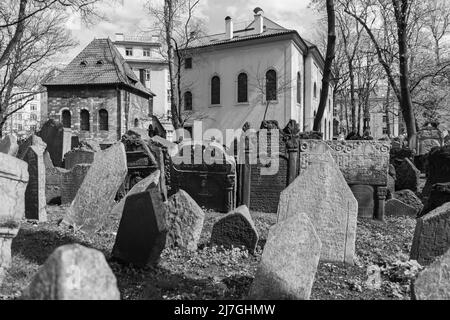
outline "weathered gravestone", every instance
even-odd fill
[[[281,193],[278,211],[278,222],[282,221],[303,211],[309,216],[322,242],[321,261],[342,262],[353,264],[355,249],[355,245],[358,209],[358,203],[342,174],[329,152],[309,156],[309,164],[292,183]]]
[[[300,173],[307,169],[310,159],[321,155],[326,152],[330,152],[337,166],[342,173],[348,185],[353,186],[367,185],[373,187],[373,206],[367,202],[367,197],[369,189],[364,190],[363,194],[355,194],[361,199],[356,199],[362,204],[361,217],[369,217],[382,220],[384,213],[384,206],[387,194],[388,175],[390,154],[390,145],[388,142],[365,140],[343,141],[300,140]],[[369,216],[369,207],[373,208],[373,213]]]
[[[410,255],[412,260],[416,260],[423,265],[429,265],[437,257],[443,255],[450,247],[450,202],[449,202],[427,214],[424,217],[417,219],[417,222]]]
[[[419,212],[417,209],[397,199],[391,199],[386,202],[385,209],[385,214],[388,216],[408,216],[414,218],[416,217]]]
[[[202,230],[205,217],[205,213],[191,197],[184,190],[180,190],[169,198],[167,206],[167,223],[168,227],[167,244],[168,247],[180,247],[192,251],[196,251]]]
[[[70,204],[74,200],[88,173],[91,167],[91,164],[79,164],[74,166],[71,170],[65,170],[62,175],[61,184],[61,204]]]
[[[255,278],[250,289],[249,298],[258,300],[263,299],[283,300],[287,299],[298,300],[305,300],[309,299],[321,253],[321,242],[309,217],[305,213],[297,212],[297,213],[280,222],[271,228],[264,249],[261,261],[256,273]]]
[[[23,160],[27,151],[29,147],[34,146],[40,146],[46,149],[46,145],[41,138],[36,135],[32,135],[29,137],[19,145],[19,149],[16,156],[19,159]]]
[[[434,185],[431,189],[430,197],[428,199],[426,203],[426,205],[420,214],[420,216],[423,216],[427,214],[437,208],[448,202],[450,202],[450,182],[446,183],[438,183]]]
[[[419,274],[412,287],[411,293],[413,300],[450,300],[450,251],[447,251],[444,255],[439,258]]]
[[[129,196],[126,201],[112,253],[112,256],[119,261],[132,264],[139,267],[155,264],[159,261],[160,254],[165,249],[167,231],[166,212],[161,193],[159,188],[155,187],[147,191]]]
[[[1,153],[0,154],[0,221],[20,221],[25,215],[25,192],[29,178],[28,169],[28,165],[27,163],[12,156]]]
[[[442,195],[438,193],[431,195],[432,190],[434,185],[439,184],[450,183],[450,145],[444,147],[440,148],[436,148],[431,151],[428,156],[428,164],[427,181],[425,186],[422,192],[422,197],[429,200],[433,202],[435,201],[438,202]]]
[[[62,180],[63,176],[66,171],[65,169],[59,168],[54,167],[49,154],[46,150],[43,156],[44,161],[46,178],[45,185],[45,192],[46,200],[47,204],[54,204],[61,205]]]
[[[375,204],[374,200],[375,196],[375,191],[372,186],[364,185],[352,185],[350,187],[358,203],[358,216],[365,218],[373,218]]]
[[[111,270],[103,254],[98,250],[86,248],[77,244],[60,247],[54,251],[37,273],[30,284],[23,292],[22,299],[27,300],[120,300],[120,295],[117,285],[117,281],[115,276]]]
[[[46,204],[47,204],[45,193],[46,187],[46,174],[44,160],[44,153],[45,149],[43,147],[35,146],[31,146],[25,154],[24,159],[28,165],[29,180],[25,195],[25,218],[32,220],[37,220],[45,223],[47,220]]]
[[[417,212],[421,212],[424,206],[420,199],[419,199],[415,193],[410,190],[402,190],[394,193],[393,198],[397,199],[410,206],[416,209]]]
[[[19,229],[19,225],[10,223],[9,224],[5,224],[0,221],[0,287],[3,281],[7,270],[11,267],[12,261],[11,247],[13,239],[17,236]]]
[[[124,145],[119,142],[107,149],[98,153],[81,186],[76,196],[68,210],[63,221],[66,224],[80,228],[84,231],[89,232],[95,232],[103,223],[105,216],[112,208],[116,194],[123,182],[127,173],[127,165]]]
[[[94,162],[95,152],[91,150],[80,148],[81,149],[76,149],[72,150],[65,154],[64,159],[64,165],[65,169],[70,170],[72,170],[76,165],[83,164],[91,164]]]
[[[232,247],[246,247],[250,253],[254,253],[259,239],[259,236],[248,208],[245,205],[238,208],[233,212],[226,215],[214,224],[211,235],[210,243],[214,245],[221,246],[228,249]]]
[[[160,176],[160,171],[158,170],[134,185],[132,189],[114,206],[110,214],[108,214],[105,220],[105,227],[110,226],[112,221],[111,220],[115,218],[122,217],[125,204],[129,196],[140,193],[153,188],[158,188]]]
[[[51,119],[44,123],[40,131],[37,135],[47,144],[47,150],[49,153],[53,163],[57,167],[62,167],[63,153],[66,148],[68,147],[64,147],[64,128],[62,124]]]
[[[12,156],[16,156],[18,151],[19,147],[17,143],[17,138],[13,135],[7,135],[7,136],[0,140],[0,153],[2,153],[7,154]]]
[[[388,177],[387,190],[387,198],[385,199],[392,199],[395,192],[395,183],[396,183],[393,177],[389,175]]]
[[[397,178],[396,183],[396,190],[403,190],[407,189],[417,193],[420,180],[420,175],[421,173],[414,165],[409,159],[405,158],[401,163],[396,166],[396,174]]]

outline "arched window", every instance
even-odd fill
[[[314,83],[313,94],[314,98],[317,98],[317,85],[315,81]]]
[[[107,110],[103,109],[102,108],[99,112],[98,117],[99,115],[99,130],[104,131],[108,131],[109,129],[108,118],[108,114]]]
[[[266,100],[269,101],[277,100],[277,75],[275,70],[270,70],[266,72]]]
[[[248,78],[246,73],[240,73],[238,76],[238,103],[241,103],[248,102]]]
[[[297,103],[300,104],[301,104],[301,75],[299,71],[297,74]]]
[[[64,110],[63,112],[62,110],[61,119],[64,128],[71,128],[71,114],[69,110]]]
[[[186,91],[184,95],[184,110],[190,111],[191,109],[192,111],[192,93],[190,91]]]
[[[139,127],[139,119],[136,118],[134,121],[134,126],[135,128]]]
[[[81,131],[90,131],[90,116],[89,111],[85,110],[81,110],[80,115],[80,127]]]
[[[218,76],[214,76],[211,80],[211,104],[214,105],[220,104],[220,79]]]

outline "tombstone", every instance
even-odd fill
[[[428,163],[427,182],[422,193],[424,198],[429,198],[433,185],[440,183],[445,183],[450,182],[450,145],[440,148],[436,148],[430,151],[428,158]]]
[[[12,260],[11,247],[13,239],[17,236],[19,229],[19,225],[13,225],[12,223],[4,224],[0,219],[0,287],[2,283],[6,274],[7,270],[11,268]]]
[[[165,207],[163,201],[159,188],[155,187],[147,191],[129,196],[126,201],[112,253],[113,258],[125,263],[130,263],[136,266],[141,267],[157,264],[161,253],[164,249],[166,244],[167,226]]]
[[[106,215],[112,208],[116,194],[123,182],[127,173],[127,165],[124,145],[120,142],[107,149],[98,153],[81,186],[76,196],[71,205],[68,209],[63,221],[64,223],[81,229],[87,232],[95,232],[98,227],[102,225]]]
[[[84,247],[78,244],[61,246],[54,251],[39,270],[32,280],[30,284],[23,292],[21,298],[24,300],[120,300],[120,293],[117,287],[117,281],[102,252],[97,250]]]
[[[168,154],[172,157],[176,155],[178,152],[178,144],[171,142],[159,136],[154,136],[151,138],[151,142],[156,144],[162,147],[167,149]]]
[[[278,210],[278,222],[282,221],[293,215],[303,212],[309,216],[322,242],[321,261],[353,263],[355,252],[355,246],[358,206],[357,201],[338,167],[331,156],[330,151],[322,154],[310,155],[308,166],[300,174],[281,194]]]
[[[23,219],[25,215],[25,193],[29,179],[28,168],[28,164],[25,162],[7,154],[0,153],[0,222],[2,223],[6,221],[19,221]]]
[[[37,135],[47,144],[47,150],[49,153],[53,163],[57,167],[62,167],[63,154],[63,150],[68,147],[64,147],[64,128],[62,124],[51,119],[44,123],[40,131]]]
[[[274,300],[284,300],[288,299],[299,300],[308,300],[310,295],[321,253],[321,242],[317,233],[309,217],[303,213],[299,212],[273,226],[270,230],[264,249],[261,261],[259,265],[253,282],[250,289],[249,299],[261,300],[265,299]]]
[[[42,147],[30,146],[24,157],[24,161],[26,161],[28,165],[29,180],[25,194],[25,215],[26,219],[35,220],[42,222],[46,222],[47,220],[46,204],[47,204],[45,192],[46,188],[46,176],[44,160],[44,153],[45,149]]]
[[[450,247],[449,224],[450,226],[450,202],[449,202],[425,215],[417,220],[410,256],[411,256],[411,260],[417,260],[422,265],[429,265],[437,257],[443,255]]]
[[[158,170],[153,173],[136,184],[133,187],[113,208],[111,212],[108,216],[105,223],[105,227],[110,226],[111,219],[114,218],[122,217],[123,212],[126,201],[128,197],[135,194],[140,193],[155,187],[158,187],[159,183],[160,175],[160,171]]]
[[[410,206],[414,208],[418,213],[422,211],[424,207],[423,203],[421,201],[417,196],[415,193],[410,190],[402,190],[394,193],[393,198],[397,199]]]
[[[387,200],[392,199],[395,192],[395,183],[396,183],[393,177],[389,175],[388,177],[387,190],[388,191],[387,196]]]
[[[397,178],[396,183],[396,190],[403,190],[408,189],[414,192],[418,192],[418,187],[420,180],[420,175],[421,173],[414,165],[409,159],[405,158],[400,164],[396,166],[396,174]]]
[[[180,190],[169,198],[167,206],[167,222],[168,228],[167,241],[166,245],[169,247],[178,247],[193,251],[197,250],[205,218],[205,213],[191,197],[184,190]]]
[[[374,197],[375,190],[372,186],[364,185],[352,185],[350,187],[355,197],[358,202],[358,218],[367,218],[371,219],[373,216],[375,206]]]
[[[75,198],[87,175],[91,167],[91,164],[79,164],[75,166],[70,170],[66,170],[62,173],[61,186],[61,204],[63,205],[67,204],[71,204]]]
[[[427,214],[437,208],[448,202],[450,202],[450,182],[448,183],[438,183],[434,185],[431,189],[430,195],[428,199],[427,200],[426,205],[420,214],[420,216],[423,216]]]
[[[258,242],[259,236],[247,206],[241,206],[233,212],[226,215],[216,222],[213,227],[211,235],[210,243],[214,245],[221,246],[228,249],[232,247],[246,247],[250,253],[254,253]]]
[[[416,217],[419,212],[417,209],[397,199],[391,199],[386,202],[385,209],[385,214],[388,216],[408,216],[412,218],[416,218]]]
[[[12,135],[8,135],[1,139],[0,142],[0,153],[2,153],[7,154],[12,156],[16,156],[18,151],[19,147],[17,143],[17,139],[16,136]]]
[[[45,169],[46,178],[45,183],[45,192],[46,200],[47,204],[54,204],[61,205],[62,180],[63,176],[66,170],[61,168],[55,168],[51,160],[49,153],[46,151],[43,156]]]
[[[29,147],[34,146],[42,146],[46,149],[46,145],[40,137],[36,135],[31,135],[31,136],[26,139],[26,140],[19,144],[19,149],[16,156],[19,160],[20,158],[22,161]]]
[[[411,294],[413,300],[450,300],[450,251],[447,251],[444,255],[439,258],[420,273],[412,286]]]
[[[64,161],[64,165],[65,169],[70,170],[71,170],[76,166],[82,164],[92,164],[94,161],[95,156],[95,152],[91,150],[81,149],[74,149],[65,154]]]

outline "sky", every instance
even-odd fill
[[[207,34],[211,34],[224,32],[225,25],[224,18],[228,16],[232,17],[236,29],[253,20],[253,9],[260,6],[264,11],[266,16],[284,27],[297,30],[301,36],[307,39],[313,39],[314,24],[317,20],[318,16],[313,10],[308,8],[309,0],[210,0],[201,0],[196,10],[195,15],[203,20]],[[71,59],[95,38],[102,38],[109,37],[113,39],[116,32],[131,34],[150,29],[154,25],[154,21],[145,7],[145,3],[157,4],[163,2],[160,0],[106,0],[97,7],[107,19],[103,21],[99,21],[88,27],[80,23],[79,19],[73,14],[67,22],[67,27],[71,30],[74,37],[80,44],[65,55],[64,59]]]

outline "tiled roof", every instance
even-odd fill
[[[142,85],[137,77],[118,51],[113,44],[110,39],[95,39],[72,60],[65,69],[54,78],[42,85],[47,86],[72,85],[107,84],[123,84],[138,90],[148,95],[155,96],[153,93]]]

